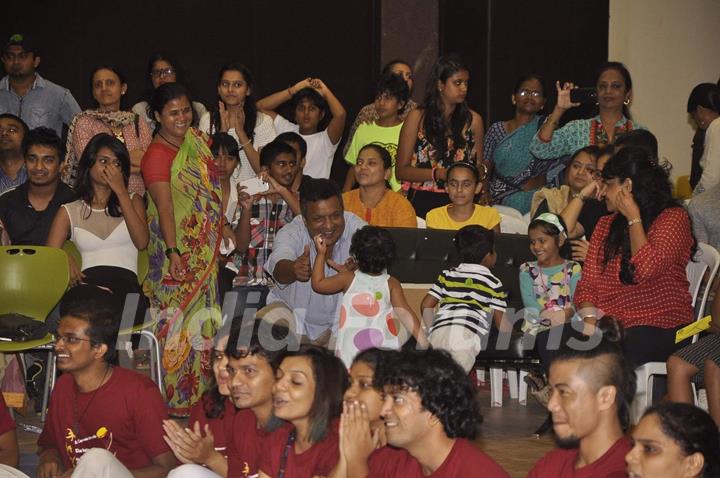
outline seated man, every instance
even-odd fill
[[[278,285],[270,290],[267,300],[268,305],[259,311],[256,317],[274,321],[282,317],[290,328],[300,334],[307,335],[311,341],[321,345],[327,345],[331,331],[339,314],[341,294],[321,295],[313,291],[309,280],[316,253],[314,237],[321,233],[327,248],[326,275],[335,274],[332,269],[339,270],[351,266],[349,251],[352,235],[366,223],[352,213],[344,212],[340,188],[333,181],[325,179],[313,179],[308,181],[301,198],[301,215],[297,216],[277,234],[272,252],[265,265],[265,269],[273,278]]]
[[[624,457],[632,447],[631,442],[624,434],[629,425],[629,406],[633,399],[636,387],[635,374],[622,351],[620,325],[608,316],[597,322],[602,334],[598,345],[588,350],[590,343],[568,341],[553,358],[550,366],[549,379],[552,390],[548,407],[551,414],[558,448],[550,452],[537,462],[528,474],[528,478],[558,478],[573,477],[618,478],[627,476]],[[585,339],[589,341],[597,340],[597,335]]]
[[[275,140],[289,145],[294,149],[298,166],[298,171],[292,186],[292,190],[299,193],[304,184],[312,177],[303,173],[306,164],[307,146],[307,142],[298,133],[291,131],[287,131],[278,135]]]
[[[314,178],[329,178],[335,152],[341,140],[345,124],[346,112],[343,106],[328,87],[318,78],[307,78],[288,88],[282,90],[264,98],[257,102],[257,108],[274,119],[275,130],[280,134],[289,131],[298,132],[307,143],[307,153],[304,173]],[[293,101],[294,118],[295,123],[289,121],[274,111],[289,99]],[[331,118],[325,129],[319,128],[329,111]]]
[[[27,124],[18,117],[12,114],[5,113],[0,115],[0,194],[25,182],[27,177],[22,149],[22,141],[28,130]]]
[[[165,477],[175,463],[175,458],[163,438],[162,421],[167,418],[167,409],[156,385],[148,378],[134,371],[113,366],[116,361],[117,322],[120,308],[111,294],[94,286],[80,285],[68,292],[60,305],[61,318],[56,333],[55,349],[58,369],[64,372],[57,381],[52,393],[48,416],[42,433],[38,439],[39,455],[38,478],[48,478],[59,476],[64,472],[76,477]]]
[[[65,146],[61,139],[50,129],[41,127],[29,131],[23,141],[23,152],[28,178],[25,183],[0,195],[0,235],[5,243],[24,245],[45,245],[53,219],[62,204],[75,200],[75,193],[60,180],[61,167],[65,157]]]
[[[479,476],[486,478],[505,478],[509,476],[494,460],[484,453],[472,441],[477,437],[480,417],[474,386],[465,372],[446,352],[431,349],[424,351],[414,350],[392,353],[386,363],[378,364],[372,384],[384,388],[385,397],[381,412],[384,421],[388,447],[377,450],[367,459],[355,460],[343,457],[347,462],[347,476],[367,476],[375,478],[421,478],[425,476],[452,478]]]

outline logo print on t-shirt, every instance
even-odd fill
[[[93,448],[103,448],[110,451],[113,440],[113,434],[104,426],[97,429],[95,433],[86,437],[78,438],[74,431],[70,428],[66,429],[66,440],[65,449],[74,468],[78,459],[82,457],[84,453]]]

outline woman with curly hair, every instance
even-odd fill
[[[432,349],[424,351],[411,350],[399,352],[385,352],[376,365],[372,379],[372,386],[383,391],[383,403],[379,414],[383,421],[388,445],[376,450],[380,437],[376,428],[373,437],[370,432],[372,426],[371,405],[351,398],[346,404],[342,419],[341,455],[338,467],[330,477],[343,478],[347,476],[377,476],[413,478],[428,476],[477,476],[481,469],[483,477],[504,478],[509,476],[494,460],[480,450],[472,441],[476,438],[481,418],[474,386],[465,372],[446,352]]]
[[[635,447],[625,456],[630,476],[636,478],[650,477],[657,478],[720,478],[720,447],[717,428],[711,417],[704,411],[692,405],[687,404],[667,402],[647,410],[632,435]]]
[[[667,170],[646,150],[635,147],[625,147],[609,160],[602,171],[603,185],[597,183],[592,195],[604,199],[610,214],[599,220],[591,239],[583,270],[583,275],[577,286],[574,301],[583,321],[594,325],[600,312],[617,317],[625,329],[625,340],[628,359],[635,367],[651,361],[666,361],[669,355],[686,343],[675,344],[675,332],[694,319],[686,267],[693,256],[696,245],[687,211],[673,199]]]
[[[483,121],[479,114],[470,109],[466,101],[470,76],[468,68],[457,58],[449,56],[439,58],[433,67],[423,106],[408,113],[401,130],[396,161],[396,176],[398,180],[407,182],[408,196],[418,216],[424,218],[429,210],[446,205],[450,200],[445,190],[445,184],[448,166],[456,161],[472,162],[485,171],[482,148],[484,131]]]
[[[342,291],[343,295],[336,341],[336,353],[349,369],[356,354],[371,347],[399,348],[401,344],[398,337],[399,332],[393,321],[395,317],[415,337],[419,344],[426,346],[427,340],[418,320],[408,304],[403,292],[401,284],[397,279],[387,274],[387,269],[395,256],[395,244],[388,230],[374,226],[365,226],[352,235],[350,255],[355,258],[358,264],[358,270],[341,272],[330,277],[325,276],[327,247],[321,233],[314,238],[317,251],[311,278],[311,284],[314,291],[323,294],[334,294]]]

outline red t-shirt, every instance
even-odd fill
[[[141,161],[141,171],[145,185],[148,186],[155,182],[170,182],[170,172],[173,161],[178,152],[169,146],[159,143],[151,143],[148,147]]]
[[[12,418],[7,407],[2,393],[0,393],[0,436],[8,432],[8,431],[15,430],[16,424]]]
[[[615,442],[611,448],[596,461],[581,468],[575,468],[579,449],[556,449],[550,452],[538,461],[528,474],[528,478],[623,478],[627,477],[625,457],[632,447],[631,439],[624,436]]]
[[[619,253],[604,267],[604,247],[609,235],[611,224],[617,214],[602,217],[594,230],[582,271],[582,276],[577,285],[573,300],[578,308],[584,302],[589,302],[602,311],[619,319],[625,328],[640,326],[648,326],[671,329],[693,321],[693,310],[686,270],[690,257],[693,240],[690,219],[684,208],[674,207],[663,210],[647,231],[647,241],[629,261],[635,268],[634,276],[635,284],[623,284],[619,276],[621,258]]]
[[[293,445],[288,455],[285,470],[285,476],[289,478],[311,478],[318,475],[325,476],[331,472],[339,460],[338,431],[339,421],[334,419],[329,428],[325,439],[312,445],[309,449],[300,454],[296,454]],[[259,470],[272,477],[278,477],[281,458],[286,447],[288,439],[293,427],[283,427],[270,435],[267,439],[261,454]]]
[[[368,460],[369,472],[369,477],[376,478],[462,478],[474,476],[480,476],[484,478],[509,478],[508,474],[491,458],[480,450],[476,445],[466,439],[458,438],[455,442],[448,456],[438,469],[430,475],[423,475],[420,463],[405,450],[393,448],[388,446],[374,452]]]
[[[63,374],[58,380],[52,393],[49,410],[43,431],[37,440],[40,449],[56,449],[62,458],[65,467],[70,468],[90,448],[104,448],[114,453],[118,460],[131,470],[150,466],[153,458],[170,450],[163,438],[162,421],[168,418],[166,406],[156,384],[147,377],[131,370],[115,367],[109,381],[93,392],[83,393],[78,392],[72,374]]]
[[[233,421],[232,433],[228,448],[228,478],[246,478],[258,473],[260,459],[263,449],[267,448],[267,442],[274,433],[282,433],[286,440],[289,433],[292,429],[292,425],[286,424],[274,432],[267,432],[258,427],[257,420],[253,412],[247,408],[236,411]]]
[[[214,449],[227,457],[227,449],[230,438],[233,421],[236,409],[231,400],[227,398],[224,399],[224,408],[221,416],[214,418],[207,418],[206,413],[206,406],[209,406],[210,397],[209,392],[203,395],[202,400],[191,407],[188,422],[188,428],[193,429],[195,422],[199,422],[201,432],[204,436],[205,425],[208,424],[214,437]]]

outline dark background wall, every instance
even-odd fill
[[[244,63],[256,74],[256,96],[282,89],[308,75],[322,78],[348,109],[348,127],[358,110],[371,100],[374,84],[382,63],[395,58],[406,58],[416,69],[415,101],[422,100],[427,75],[438,52],[457,52],[467,60],[472,75],[469,99],[472,107],[482,114],[486,124],[513,116],[509,98],[516,77],[531,70],[544,76],[549,87],[555,79],[572,79],[581,85],[591,85],[598,65],[607,59],[608,0],[362,0],[348,1],[316,0],[311,3],[285,0],[206,0],[198,3],[185,0],[128,0],[122,6],[87,0],[38,0],[6,3],[0,23],[0,41],[17,31],[32,37],[41,52],[40,74],[70,89],[83,108],[93,107],[88,78],[93,65],[111,61],[128,75],[128,107],[138,100],[147,86],[146,63],[149,54],[162,49],[172,53],[185,68],[188,83],[197,98],[209,106],[215,103],[217,72],[222,64],[232,60]],[[346,165],[337,155],[332,177],[343,177]]]

